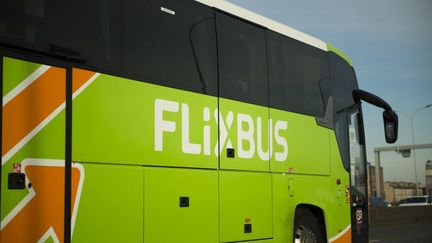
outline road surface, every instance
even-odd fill
[[[432,242],[432,221],[427,223],[420,223],[412,224],[398,225],[382,227],[374,228],[370,227],[370,243],[428,243]]]

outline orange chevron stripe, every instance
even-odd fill
[[[66,70],[63,68],[51,67],[35,81],[3,107],[2,146],[2,156],[4,155],[28,134],[39,124],[46,118],[56,109],[65,102],[66,94]],[[78,69],[73,69],[73,93],[77,90],[96,73],[94,72]]]
[[[65,101],[65,91],[66,87],[65,83],[66,71],[62,68],[51,67],[35,81],[3,107],[3,123],[2,132],[3,136],[2,143],[2,156],[6,153],[29,133],[53,111]]]
[[[342,235],[338,238],[335,240],[331,242],[333,243],[350,243],[352,239],[352,230],[351,228]]]
[[[20,242],[24,243],[37,242],[47,230],[52,226],[60,242],[64,240],[64,180],[64,167],[38,166],[32,166],[28,166],[25,172],[31,182],[35,185],[34,189],[36,193],[35,197],[26,205],[20,211],[9,224],[6,225],[1,232],[2,242],[7,243],[11,243]],[[78,190],[79,178],[83,176],[77,168],[72,168],[72,208],[74,208],[75,200]]]
[[[90,78],[96,74],[95,72],[81,69],[74,68],[72,72],[73,82],[73,92],[77,91],[83,84],[87,82]]]

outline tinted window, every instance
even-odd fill
[[[217,95],[216,50],[214,14],[211,9],[192,1],[177,1],[173,0],[167,1],[135,1],[131,2],[113,1],[111,8],[113,14],[111,39],[116,52],[114,56],[118,58],[122,71],[126,73],[133,73],[141,76],[143,80],[182,89]],[[162,7],[166,11],[161,11]]]
[[[217,29],[218,37],[220,88],[220,96],[226,98],[267,106],[268,102],[267,60],[266,47],[265,31],[261,28],[232,17],[217,12]]]
[[[358,87],[355,75],[354,70],[346,61],[339,56],[331,52],[329,54],[330,68],[331,72],[332,90],[331,92],[334,98],[334,111],[339,111],[353,105],[354,103],[352,92],[353,90],[358,89]]]
[[[51,46],[63,47],[62,51],[69,50],[68,54],[75,56],[90,56],[86,54],[90,51],[94,53],[102,53],[105,47],[104,35],[102,26],[107,24],[106,16],[106,12],[97,1],[52,1],[41,0],[37,1],[0,1],[0,35],[3,42],[32,49],[49,52],[53,49],[60,50]]]
[[[350,162],[349,145],[348,122],[347,113],[343,112],[344,113],[339,113],[335,118],[335,124],[334,128],[337,139],[339,150],[341,157],[345,170],[349,171],[350,169]]]
[[[197,92],[217,95],[216,39],[215,35],[214,13],[212,9],[194,1],[156,0],[144,0],[116,1],[112,0],[86,1],[82,0],[70,1],[1,1],[0,12],[0,36],[5,42],[19,46],[78,57],[86,61],[86,65],[115,74],[144,81]]]
[[[270,106],[281,109],[314,116],[323,116],[330,89],[330,84],[328,70],[328,62],[327,53],[318,49],[285,36],[270,31],[268,32],[269,70],[270,94]]]

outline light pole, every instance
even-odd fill
[[[411,114],[401,111],[397,111],[395,112],[400,113],[406,115],[410,120],[411,127],[412,141],[412,145],[415,145],[415,136],[414,123],[414,119],[417,113],[425,109],[432,107],[432,103],[418,109]],[[417,197],[419,194],[419,189],[417,173],[416,160],[416,153],[415,149],[413,149],[413,153],[414,169],[415,175],[416,191]]]

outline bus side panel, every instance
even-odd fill
[[[216,170],[181,169],[167,168],[145,168],[144,213],[144,242],[159,243],[174,242],[179,243],[202,242],[214,243],[219,242],[218,211],[218,179]]]
[[[341,208],[341,204],[336,199],[338,192],[336,184],[332,185],[330,177],[311,175],[281,174],[272,174],[273,188],[274,222],[274,236],[275,242],[292,242],[294,226],[294,220],[296,208],[300,206],[312,208],[319,208],[326,223],[322,227],[334,229],[341,225],[335,220],[342,215],[334,212]]]
[[[273,238],[271,183],[271,176],[269,173],[236,171],[220,171],[219,181],[220,185],[220,236],[221,242],[233,242]]]
[[[72,242],[143,242],[144,234],[143,236],[144,223],[143,218],[144,192],[144,171],[143,167],[137,166],[130,166],[84,163],[74,163],[74,167],[81,167],[83,172],[80,178],[73,174],[73,181],[81,181],[77,191],[77,203],[75,207],[77,210],[77,214],[72,216]]]
[[[65,121],[66,69],[5,57],[4,56],[2,81],[3,88],[2,125],[2,170],[1,193],[1,242],[32,242],[56,239],[63,243],[64,232],[65,144]]]
[[[155,85],[97,73],[92,74],[88,71],[74,69],[74,84],[80,81],[82,75],[89,83],[79,96],[74,99],[73,106],[73,160],[98,163],[131,164],[162,166],[206,168],[218,168],[218,160],[214,150],[217,146],[217,117],[213,115],[217,107],[217,98]]]
[[[295,208],[299,206],[310,208],[312,210],[318,208],[321,213],[325,223],[321,226],[326,228],[327,236],[330,242],[349,242],[350,235],[351,231],[350,226],[350,219],[349,202],[346,204],[346,198],[342,184],[337,186],[336,180],[341,176],[332,176],[328,177],[309,175],[295,175],[273,174],[273,187],[274,185],[273,195],[275,216],[274,223],[275,225],[274,234],[276,242],[290,242],[293,235]]]
[[[320,208],[323,214],[328,238],[331,242],[349,242],[351,233],[350,223],[349,174],[343,167],[334,132],[322,127],[317,126],[314,118],[271,109],[271,119],[288,121],[288,129],[279,133],[280,135],[288,138],[288,153],[287,160],[281,163],[271,158],[271,168],[273,172],[273,190],[274,220],[274,238],[276,242],[287,242],[292,241],[295,210],[298,205],[310,206]],[[279,175],[274,172],[283,172]],[[274,152],[279,152],[276,147]]]
[[[269,152],[269,131],[268,108],[256,105],[249,104],[221,98],[219,100],[221,113],[219,126],[221,131],[220,136],[221,143],[220,164],[221,169],[247,170],[252,171],[269,171],[269,162],[271,150]],[[229,153],[228,149],[233,149],[232,156]]]
[[[328,238],[333,240],[331,242],[351,242],[351,216],[350,199],[351,193],[349,188],[350,182],[349,173],[344,169],[335,134],[334,132],[330,132],[330,154],[332,173],[330,184],[331,187],[337,186],[337,195],[336,200],[330,200],[333,198],[329,197],[330,202],[339,206],[335,207],[329,207],[328,220]],[[340,179],[340,185],[334,182],[338,179]]]
[[[273,214],[274,236],[275,242],[293,242],[292,237],[293,237],[294,219],[295,208],[294,199],[294,191],[290,187],[290,183],[292,187],[292,180],[289,175],[285,174],[280,174],[272,173],[273,197]]]
[[[287,122],[286,129],[281,129],[284,127],[275,125],[272,143],[275,156],[271,157],[271,172],[280,172],[300,174],[330,175],[329,148],[329,130],[317,125],[314,117],[307,116],[289,112],[274,109],[270,109],[270,117],[274,122],[279,121]],[[279,156],[284,159],[281,161],[277,159],[276,154],[280,154]],[[287,145],[287,153],[285,156],[284,146]],[[281,138],[281,137],[287,139],[286,145]]]

